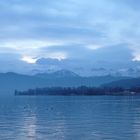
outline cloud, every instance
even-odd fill
[[[133,60],[139,56],[140,48],[139,44],[140,30],[140,24],[138,20],[140,16],[139,9],[140,8],[138,0],[134,1],[130,0],[100,0],[96,1],[90,0],[58,0],[60,1],[52,0],[11,0],[0,0],[0,10],[1,8],[0,17],[1,20],[0,25],[0,54],[6,55],[0,58],[2,59],[6,59],[7,53],[12,55],[19,56],[15,59],[20,60],[28,56],[29,60],[35,59],[45,58],[68,59],[77,59],[82,61],[85,60],[95,61],[96,60],[103,60],[112,61],[112,59],[117,61],[122,59],[127,62],[129,60]]]
[[[26,62],[30,64],[31,62],[31,64],[35,64],[37,60],[36,58],[33,58],[29,56],[23,56],[21,59],[21,60]]]
[[[76,44],[72,46],[72,43],[71,46],[59,46],[51,47],[47,49],[43,49],[44,52],[48,52],[51,53],[63,50],[69,57],[66,59],[62,59],[60,60],[52,58],[39,58],[36,62],[37,65],[39,69],[41,69],[41,72],[45,72],[50,70],[53,71],[62,69],[66,69],[71,70],[82,75],[96,75],[98,72],[99,76],[102,72],[102,74],[116,73],[121,70],[124,69],[126,70],[130,68],[138,68],[136,67],[140,64],[132,61],[133,57],[130,50],[127,46],[127,44],[119,44],[115,46],[108,46],[101,48],[91,50],[91,48],[88,48],[84,46],[78,45],[76,47]],[[94,70],[96,70],[96,74],[95,72]],[[43,68],[43,71],[42,69],[40,68]]]
[[[107,62],[127,62],[132,60],[133,58],[133,56],[131,52],[131,49],[128,48],[127,44],[120,44],[112,46],[98,47],[95,46],[95,50],[94,48],[90,48],[81,44],[70,44],[72,45],[59,46],[55,46],[48,48],[42,48],[42,52],[45,53],[56,53],[60,51],[63,51],[66,55],[67,53],[67,59],[78,61],[80,60],[84,62],[85,60],[90,66],[90,62],[94,63],[100,61]]]
[[[47,37],[49,38],[62,39],[74,40],[83,41],[81,40],[88,41],[89,41],[101,39],[106,36],[105,35],[104,25],[106,26],[105,21],[108,25],[108,21],[110,21],[110,16],[108,16],[111,12],[112,8],[110,9],[106,8],[103,4],[109,4],[107,0],[106,3],[102,0],[100,0],[101,4],[98,2],[93,2],[90,0],[86,1],[88,2],[82,1],[77,1],[75,2],[71,0],[63,1],[65,0],[60,0],[59,2],[53,1],[52,2],[48,1],[37,1],[37,0],[33,2],[31,0],[22,2],[20,1],[7,1],[2,0],[1,9],[2,7],[3,11],[1,14],[1,18],[3,19],[1,23],[3,34],[2,32],[1,37],[6,38],[4,37],[15,38],[43,38],[43,39]],[[4,10],[8,8],[10,10]],[[102,10],[103,12],[100,11]]]
[[[110,0],[112,1],[119,4],[120,6],[120,4],[126,7],[126,6],[133,9],[134,10],[140,10],[139,7],[140,7],[139,4],[140,6],[140,1],[139,0],[135,0],[135,2],[132,0],[122,0],[124,1],[120,0],[114,1],[116,0]]]
[[[2,0],[0,4],[2,11],[0,14],[2,20],[0,24],[3,28],[1,28],[1,35],[0,33],[1,38],[9,38],[28,39],[26,38],[42,39],[49,38],[47,39],[67,40],[70,42],[75,41],[75,43],[85,42],[100,43],[105,44],[114,43],[119,43],[125,38],[121,36],[122,32],[126,32],[126,30],[130,30],[133,22],[136,22],[136,18],[139,14],[132,10],[127,7],[127,4],[123,4],[119,0],[118,2],[109,0],[103,1],[105,0],[93,1],[89,0],[87,1],[81,0],[76,1],[70,0],[51,1],[45,0],[40,1],[36,0],[35,1],[29,0],[22,1],[12,0],[10,1],[6,0]]]

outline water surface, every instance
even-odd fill
[[[128,97],[103,96],[81,97],[77,97],[49,96],[44,97],[20,97],[0,98],[0,140],[62,140],[140,140],[140,97]]]

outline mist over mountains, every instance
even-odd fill
[[[18,56],[11,57],[10,53],[7,58],[3,59],[5,55],[0,56],[0,63],[1,67],[0,72],[0,93],[3,95],[12,95],[15,89],[20,90],[27,90],[32,88],[53,87],[71,87],[88,86],[92,87],[101,86],[108,86],[125,87],[138,86],[140,82],[139,82],[140,72],[140,62],[137,60],[135,60],[130,48],[126,47],[123,43],[117,46],[105,47],[92,50],[92,49],[83,48],[75,49],[71,49],[59,46],[51,48],[49,48],[49,51],[56,52],[58,48],[70,53],[68,53],[70,57],[62,59],[45,57],[41,56],[42,57],[32,59],[27,57],[25,61],[20,60]],[[33,61],[35,63],[28,63]],[[36,61],[33,60],[36,59]]]
[[[140,76],[140,63],[135,57],[133,53],[130,48],[129,48],[124,44],[120,44],[118,45],[112,46],[108,47],[108,46],[102,48],[94,49],[92,51],[92,48],[88,49],[83,47],[83,48],[70,49],[66,47],[59,46],[55,46],[47,49],[51,52],[55,52],[59,50],[67,52],[69,57],[67,58],[62,59],[45,57],[42,56],[38,58],[34,58],[36,59],[35,63],[31,63],[20,60],[18,57],[13,57],[9,54],[10,57],[5,58],[4,54],[2,55],[0,61],[0,65],[1,67],[0,72],[6,72],[13,71],[11,72],[26,74],[31,75],[39,73],[50,73],[61,70],[66,69],[74,72],[81,76],[103,76],[107,75],[118,76],[123,76],[136,77]],[[33,60],[28,58],[27,61],[31,60]]]
[[[139,80],[132,80],[140,76],[140,61],[134,61],[129,49],[125,46],[119,47],[114,46],[114,48],[112,47],[101,48],[93,51],[85,49],[79,53],[77,49],[75,52],[71,54],[71,59],[66,59],[46,58],[42,57],[37,59],[35,63],[29,63],[22,61],[17,61],[17,63],[12,63],[16,61],[9,61],[5,65],[6,67],[9,66],[8,70],[13,72],[3,73],[0,74],[0,93],[4,94],[4,95],[13,93],[15,89],[20,90],[27,90],[32,88],[51,87],[69,87],[88,86],[92,87],[101,86],[111,86],[115,85],[120,87],[126,85],[122,83],[124,83],[129,86],[137,86]],[[86,59],[80,59],[82,54],[89,55]],[[16,74],[20,72],[22,74]],[[129,78],[129,84],[127,84]],[[55,50],[55,48],[52,49]]]
[[[65,59],[60,61],[55,59],[48,59],[42,58],[37,61],[37,64],[39,64],[42,66],[46,67],[48,66],[49,68],[49,65],[57,69],[67,69],[75,72],[81,75],[88,76],[95,76],[108,75],[108,74],[116,76],[120,75],[121,76],[140,76],[140,62],[138,61],[133,61],[134,57],[130,49],[124,44],[120,44],[118,45],[100,48],[95,50],[89,49],[85,49],[75,50],[75,53],[72,53],[70,59]],[[81,55],[82,55],[84,59],[81,59]]]

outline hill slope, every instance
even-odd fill
[[[134,78],[130,79],[123,79],[118,81],[114,81],[103,85],[103,86],[108,87],[122,87],[127,88],[136,87],[140,87],[140,78]]]

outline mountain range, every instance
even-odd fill
[[[121,80],[129,79],[129,77],[123,77],[107,75],[105,76],[87,77],[83,77],[73,72],[66,70],[62,70],[51,73],[41,73],[33,75],[25,75],[11,72],[5,73],[0,73],[0,95],[11,95],[13,94],[15,90],[26,90],[30,88],[34,88],[49,87],[76,87],[84,85],[87,86],[101,86],[101,85]]]

